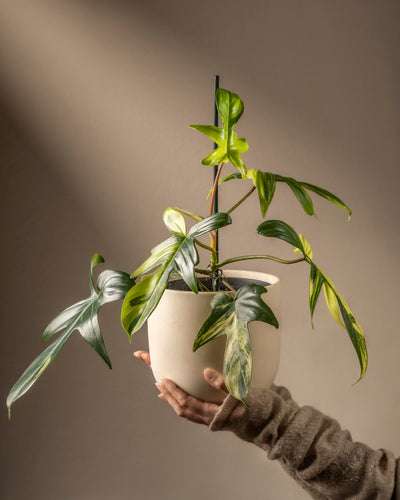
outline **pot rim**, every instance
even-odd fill
[[[280,278],[274,275],[269,274],[261,271],[243,270],[226,269],[223,274],[227,277],[241,278],[250,279],[254,279],[258,281],[267,282],[269,286],[278,285],[280,282]],[[167,288],[164,292],[164,294],[189,294],[197,295],[193,291],[189,290],[176,290]],[[202,291],[198,293],[202,296],[211,296],[221,292],[213,291]],[[183,278],[175,278],[169,281],[173,281],[181,279]]]

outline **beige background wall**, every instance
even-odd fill
[[[208,142],[186,127],[191,123],[209,123],[212,119],[212,76],[219,72],[222,85],[242,96],[247,107],[238,131],[247,137],[251,149],[245,156],[249,167],[271,170],[325,186],[346,200],[355,213],[349,224],[341,210],[316,199],[317,218],[306,217],[285,187],[280,188],[269,215],[289,222],[311,240],[316,261],[332,276],[366,331],[370,357],[369,372],[360,384],[352,386],[358,375],[357,360],[347,336],[331,320],[324,307],[318,307],[315,332],[311,330],[307,302],[307,269],[257,263],[254,267],[281,275],[283,286],[283,348],[278,382],[287,385],[300,404],[312,404],[340,420],[356,439],[400,453],[398,422],[400,414],[398,300],[399,202],[398,1],[249,1],[191,2],[181,0],[113,1],[1,0],[0,5],[0,118],[1,322],[0,341],[2,402],[18,375],[43,348],[40,333],[50,318],[64,307],[88,295],[87,266],[93,252],[101,253],[111,268],[130,271],[147,256],[149,249],[166,236],[161,220],[162,209],[172,204],[204,213],[211,172],[198,163],[208,151]],[[267,499],[307,498],[276,464],[268,461],[259,450],[226,434],[211,434],[204,428],[179,419],[157,398],[152,376],[131,356],[134,349],[146,347],[146,331],[136,335],[131,346],[119,323],[119,306],[110,304],[101,314],[102,330],[114,367],[111,373],[77,333],[28,396],[15,403],[12,422],[8,423],[5,406],[0,414],[1,436],[0,497],[5,499],[98,500],[139,498],[143,500]],[[227,230],[221,241],[223,255],[252,251],[291,255],[288,247],[275,243],[270,246],[253,231],[260,221],[255,198],[234,217],[241,237]],[[220,207],[225,209],[241,190],[232,184],[234,195],[222,189]]]

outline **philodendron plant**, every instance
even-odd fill
[[[204,165],[211,166],[218,165],[218,170],[209,194],[210,206],[208,214],[195,214],[179,208],[166,208],[163,218],[169,237],[152,249],[151,254],[132,274],[120,271],[105,270],[100,273],[96,283],[93,276],[93,268],[105,260],[97,253],[91,259],[89,275],[90,296],[64,310],[44,330],[43,337],[45,341],[60,334],[30,365],[12,388],[7,399],[8,408],[32,386],[54,359],[73,332],[77,330],[91,347],[100,355],[111,369],[111,364],[98,323],[99,308],[109,302],[123,300],[121,315],[123,327],[130,337],[142,327],[157,306],[171,279],[179,276],[194,294],[204,291],[217,291],[210,302],[210,313],[194,339],[193,351],[219,336],[226,336],[226,343],[223,372],[227,387],[233,396],[245,402],[251,379],[252,355],[248,324],[253,321],[261,321],[278,327],[278,322],[273,312],[261,298],[267,289],[257,284],[246,284],[235,291],[224,277],[223,268],[234,262],[256,259],[270,260],[284,264],[307,263],[310,269],[309,290],[309,301],[311,320],[322,288],[330,314],[340,326],[346,329],[357,354],[360,366],[360,379],[364,376],[367,365],[367,351],[363,332],[345,300],[328,277],[314,261],[312,251],[307,239],[282,220],[266,220],[257,227],[258,234],[266,238],[279,238],[293,247],[296,258],[287,260],[266,254],[235,256],[219,262],[217,248],[217,231],[233,223],[230,215],[254,193],[258,193],[261,216],[265,218],[278,184],[287,184],[306,213],[311,216],[315,213],[310,191],[342,208],[350,219],[351,212],[346,204],[330,192],[312,184],[258,169],[247,169],[241,157],[248,149],[246,138],[239,138],[234,129],[244,110],[244,104],[237,94],[219,88],[216,93],[216,104],[223,126],[195,125],[190,126],[209,137],[214,143],[214,150],[200,162]],[[241,181],[247,188],[246,193],[230,208],[223,212],[214,212],[214,201],[218,185],[232,181]],[[198,246],[209,252],[209,265],[199,267]],[[222,176],[222,172],[229,163],[232,171]],[[186,219],[193,221],[190,229],[186,229]],[[209,235],[210,241],[199,240],[203,235]]]

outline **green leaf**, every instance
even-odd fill
[[[367,368],[368,360],[368,355],[363,330],[355,318],[346,302],[336,290],[335,293],[346,329],[348,332],[358,357],[361,369],[360,376],[358,381],[364,377]]]
[[[348,219],[350,219],[352,213],[349,207],[340,199],[333,194],[326,190],[317,186],[307,183],[301,182],[301,185],[306,189],[315,193],[333,203],[345,210],[348,214]]]
[[[211,301],[211,311],[198,333],[194,342],[193,348],[194,352],[201,346],[222,335],[226,336],[226,342],[223,372],[226,385],[231,394],[245,403],[251,380],[252,358],[250,338],[247,325],[252,321],[262,321],[278,328],[278,322],[272,311],[262,299],[261,295],[267,292],[267,288],[254,284],[248,284],[241,287],[237,292],[235,298],[224,292],[215,295]]]
[[[321,269],[317,268],[320,275],[320,279],[323,283],[326,301],[329,310],[334,320],[342,327],[346,329],[357,354],[360,366],[360,376],[358,381],[362,379],[365,375],[368,363],[368,356],[364,333],[362,329],[342,295],[338,291],[328,276],[323,273]],[[339,319],[341,314],[343,322]]]
[[[361,380],[365,374],[368,362],[368,357],[364,333],[349,307],[332,282],[311,259],[310,254],[311,248],[305,248],[303,242],[307,240],[301,241],[292,227],[281,221],[266,221],[259,226],[258,232],[264,236],[275,237],[285,241],[300,249],[304,255],[305,259],[311,266],[310,275],[309,297],[310,303],[311,319],[313,316],[315,306],[321,291],[321,287],[324,286],[327,305],[332,316],[340,325],[345,327],[356,352],[360,365],[360,375],[359,380]],[[343,324],[340,320],[338,308],[339,309],[343,320]]]
[[[190,127],[204,134],[210,138],[215,143],[220,146],[223,146],[225,142],[223,129],[220,128],[216,126],[204,125],[191,125]]]
[[[268,172],[264,172],[254,169],[252,169],[247,171],[247,177],[251,179],[258,192],[261,213],[264,218],[273,198],[275,192],[276,184],[276,179],[274,175]]]
[[[9,419],[10,417],[12,404],[29,390],[43,372],[50,364],[69,338],[71,332],[66,331],[59,337],[48,347],[31,363],[11,389],[8,395],[6,403],[8,408]]]
[[[198,264],[199,258],[195,242],[196,238],[204,234],[218,229],[231,223],[231,218],[226,213],[215,213],[205,218],[192,226],[186,236],[176,234],[152,250],[152,255],[134,272],[135,277],[156,267],[161,266],[157,270],[130,289],[125,298],[121,313],[121,320],[124,328],[130,337],[141,328],[157,306],[167,286],[170,275],[174,272],[178,273],[194,293],[198,293],[194,268]]]
[[[232,319],[231,315],[234,310],[232,310],[234,303],[234,299],[228,293],[220,292],[213,297],[210,303],[211,307],[211,311],[209,315],[206,319],[198,333],[194,342],[193,351],[195,351],[203,345],[224,334],[231,329],[228,326]]]
[[[194,239],[202,235],[233,223],[229,215],[222,212],[218,212],[213,214],[206,217],[201,221],[192,226],[188,233],[187,238],[195,240]]]
[[[218,185],[219,185],[225,182],[235,179],[242,179],[242,175],[238,172],[235,172],[222,177],[218,180]],[[212,186],[207,196],[207,198],[208,200],[211,195],[213,190],[213,186]]]
[[[128,291],[122,306],[121,315],[121,321],[124,328],[130,336],[141,328],[145,322],[157,305],[167,285],[169,276],[165,272],[167,265],[163,265],[150,275],[144,278]]]
[[[330,192],[320,187],[304,182],[296,180],[291,177],[287,177],[267,172],[256,171],[250,170],[247,176],[252,179],[254,175],[260,175],[252,172],[259,172],[263,174],[267,174],[270,178],[269,181],[272,185],[273,182],[284,182],[289,186],[307,214],[314,215],[314,209],[312,201],[306,190],[313,192],[342,208],[347,212],[350,220],[351,212],[349,207],[339,198]],[[266,201],[270,203],[271,200],[266,197]],[[258,187],[253,179],[254,184]],[[260,195],[260,189],[259,191],[259,197]]]
[[[285,182],[290,188],[302,206],[305,212],[309,215],[314,215],[314,210],[312,201],[310,197],[303,187],[301,183],[290,177],[285,177],[277,176],[277,180]]]
[[[272,237],[280,239],[292,245],[296,248],[299,248],[304,255],[306,255],[306,252],[304,248],[301,240],[295,230],[291,226],[284,222],[279,220],[270,220],[262,223],[258,226],[257,231],[260,234],[266,237]]]
[[[151,254],[149,258],[144,262],[132,273],[131,278],[137,278],[138,276],[146,274],[154,268],[159,266],[170,258],[176,251],[178,247],[182,240],[182,236],[174,235],[161,243],[151,250]]]
[[[182,214],[177,210],[173,208],[169,207],[164,211],[163,218],[164,222],[168,229],[175,235],[186,236],[186,226],[184,218]]]
[[[7,405],[10,411],[11,405],[20,397],[25,394],[43,372],[51,363],[73,332],[77,330],[91,347],[100,355],[111,369],[111,363],[104,344],[98,321],[98,314],[100,307],[106,303],[123,299],[127,292],[132,287],[133,282],[127,273],[117,271],[105,270],[99,276],[97,282],[97,291],[94,284],[92,272],[95,266],[105,260],[96,253],[91,260],[89,281],[91,294],[88,298],[81,301],[66,309],[50,322],[43,334],[44,341],[64,329],[64,332],[31,363],[12,388],[7,399]]]
[[[202,159],[201,163],[204,165],[208,166],[212,166],[217,165],[221,163],[228,163],[229,161],[229,157],[227,153],[225,152],[223,148],[219,147],[215,149],[212,152],[204,158]]]
[[[315,266],[311,261],[310,266],[309,293],[309,301],[311,317],[311,324],[314,329],[313,318],[315,309],[320,293],[324,280],[317,266]]]
[[[244,105],[242,101],[239,96],[231,92],[221,88],[216,91],[216,103],[218,111],[221,116],[223,121],[227,126],[232,127],[237,123],[244,111]]]
[[[240,155],[248,150],[248,145],[245,138],[239,138],[233,128],[240,118],[244,110],[244,106],[242,101],[239,96],[224,89],[218,89],[216,95],[216,105],[223,122],[223,128],[213,126],[203,125],[191,125],[190,127],[195,129],[206,135],[214,141],[218,147],[202,160],[202,164],[209,166],[213,166],[217,164],[231,162],[240,172],[242,177],[245,178],[247,170]]]

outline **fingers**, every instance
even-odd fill
[[[141,359],[149,366],[151,366],[150,355],[147,351],[144,351],[141,350],[134,352],[134,354],[133,354],[136,358]]]
[[[175,383],[168,379],[164,379],[156,384],[156,385],[160,392],[159,397],[170,405],[178,416],[183,417],[193,422],[203,424],[208,426],[215,416],[219,408],[218,404],[204,402],[187,394],[187,393],[181,390]]]
[[[223,376],[221,373],[213,369],[208,368],[204,370],[203,374],[207,382],[216,389],[223,393],[224,395],[228,395],[228,390],[225,384]]]
[[[219,408],[219,404],[205,402],[189,395],[178,387],[175,383],[168,379],[164,379],[155,385],[160,391],[159,398],[171,406],[177,415],[196,423],[200,423],[208,426],[215,416]],[[204,376],[208,383],[221,392],[224,396],[228,394],[222,374],[215,370],[207,368],[204,372]],[[133,353],[135,357],[144,361],[149,366],[151,366],[150,354],[146,351],[140,350]]]

